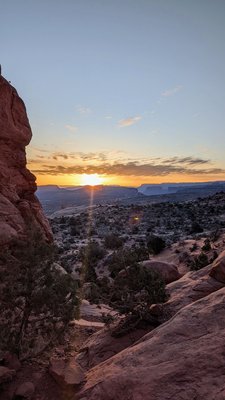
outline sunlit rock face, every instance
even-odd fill
[[[32,134],[24,103],[18,95],[15,89],[9,84],[7,80],[0,76],[0,246],[10,244],[14,238],[26,238],[28,229],[38,229],[43,237],[47,240],[52,240],[51,230],[47,220],[44,215],[39,202],[35,195],[36,188],[35,177],[26,167],[26,157],[25,148],[31,140]]]

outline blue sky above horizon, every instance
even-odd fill
[[[224,77],[225,55],[225,1],[221,0],[78,0],[7,0],[0,0],[1,11],[0,22],[0,51],[3,76],[12,82],[25,102],[33,133],[33,138],[28,150],[29,165],[38,178],[38,183],[79,184],[83,174],[97,174],[105,178],[104,182],[134,185],[149,182],[225,180],[225,81]]]

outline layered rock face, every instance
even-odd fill
[[[221,278],[224,266],[225,252],[222,253],[214,263],[196,272],[189,272],[177,281],[167,285],[167,290],[170,295],[168,302],[162,305],[164,310],[168,316],[168,320],[132,345],[127,344],[113,354],[113,350],[117,350],[107,331],[98,332],[87,341],[77,359],[87,369],[86,382],[74,399],[103,400],[152,400],[187,400],[191,399],[202,400],[223,400],[225,396],[224,371],[224,362],[225,306],[225,288]]]
[[[174,399],[179,400],[201,399],[208,400],[223,400],[225,396],[224,373],[224,345],[225,323],[224,311],[225,299],[225,287],[183,308],[170,320],[144,337],[135,345],[126,349],[115,356],[91,369],[87,375],[87,382],[75,399],[102,400],[113,400],[117,399],[124,400],[145,400],[149,399],[160,400]]]
[[[35,195],[36,188],[35,177],[26,167],[26,157],[25,148],[31,140],[32,134],[24,103],[18,95],[15,89],[9,84],[7,80],[0,76],[0,246],[9,245],[15,238],[25,239],[29,228],[37,228],[43,237],[48,241],[52,240],[52,235],[50,227],[47,220],[44,215],[40,204]]]

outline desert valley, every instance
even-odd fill
[[[224,76],[225,54],[225,0],[13,0],[0,2],[0,309],[0,400],[225,400],[225,114],[225,83]]]
[[[1,129],[0,133],[1,171],[0,219],[1,261],[1,350],[0,381],[1,399],[73,399],[94,400],[189,399],[224,400],[224,358],[223,339],[225,328],[224,304],[225,300],[224,248],[225,244],[225,192],[221,190],[209,195],[196,198],[196,193],[188,192],[194,197],[168,200],[156,197],[148,197],[137,193],[133,196],[134,189],[108,188],[108,195],[93,201],[94,197],[104,192],[104,188],[86,187],[83,205],[75,201],[68,207],[41,199],[48,215],[47,219],[35,194],[36,188],[33,175],[26,169],[25,146],[32,139],[24,105],[14,88],[0,76]],[[44,195],[49,196],[48,191],[45,187]]]

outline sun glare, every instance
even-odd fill
[[[99,185],[103,184],[104,180],[105,179],[101,177],[97,174],[83,174],[81,178],[81,185],[88,185],[92,186]]]

